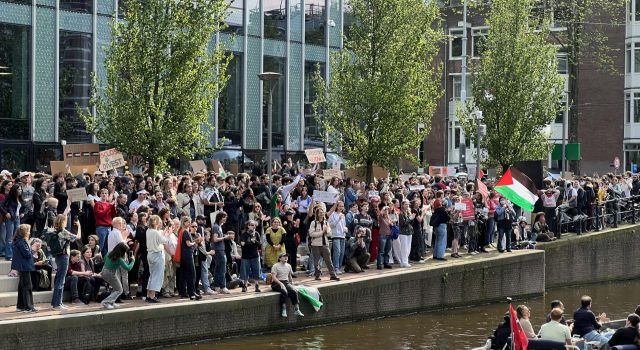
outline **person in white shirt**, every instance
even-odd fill
[[[332,260],[336,274],[342,274],[343,272],[341,268],[344,259],[345,249],[346,235],[348,231],[347,229],[344,211],[345,211],[344,202],[340,201],[337,201],[330,212],[328,222],[330,226],[332,234]]]
[[[149,220],[149,227],[146,231],[147,258],[149,266],[149,279],[147,287],[147,292],[146,301],[152,303],[158,303],[159,301],[155,294],[160,291],[163,283],[164,276],[165,258],[164,254],[165,246],[169,241],[166,236],[167,232],[160,231],[162,224],[162,219],[157,215],[152,215]]]
[[[111,252],[115,246],[122,242],[127,243],[128,232],[126,223],[124,219],[120,217],[115,217],[112,221],[112,225],[113,229],[109,233],[107,241],[107,252]],[[128,275],[128,271],[122,267],[119,267],[116,273],[117,278],[121,281],[123,289],[123,299],[131,300],[129,286]],[[124,257],[125,262],[128,262],[128,257]]]
[[[149,206],[149,203],[147,199],[148,192],[144,189],[137,192],[137,199],[133,201],[129,204],[129,213],[131,213],[136,212],[139,207],[144,206]]]
[[[285,253],[281,253],[278,258],[278,262],[273,265],[271,271],[272,278],[271,289],[275,292],[280,293],[281,317],[287,317],[287,299],[289,299],[294,307],[296,316],[304,316],[299,308],[299,300],[296,289],[293,287],[292,272],[291,265],[287,263],[288,259],[288,255]]]
[[[542,325],[538,335],[541,339],[550,340],[559,342],[563,343],[567,345],[572,345],[571,338],[571,332],[568,326],[561,324],[560,321],[563,315],[563,311],[559,308],[555,308],[550,312],[551,321]]]

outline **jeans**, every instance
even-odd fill
[[[505,227],[508,225],[506,224],[502,225],[498,225],[498,243],[497,241],[498,250],[501,251],[505,250],[505,247],[502,246],[503,238],[504,236],[506,239],[506,248],[507,250],[511,250],[511,231],[510,227]]]
[[[334,267],[336,271],[340,270],[342,263],[344,259],[345,248],[345,244],[346,238],[333,238],[332,247],[332,260]]]
[[[4,248],[3,252],[7,260],[12,260],[12,240],[15,232],[20,224],[20,218],[15,219],[10,219],[4,222],[5,230],[3,240],[4,238]]]
[[[382,233],[379,237],[379,243],[377,259],[377,266],[380,267],[384,264],[385,265],[389,265],[390,255],[391,248],[393,240],[392,241],[391,236],[387,236]]]
[[[484,245],[488,245],[493,242],[493,236],[495,229],[495,218],[489,218],[487,219],[486,228],[486,233]]]
[[[225,277],[226,269],[226,263],[227,261],[225,251],[220,250],[216,250],[214,257],[215,261],[214,280],[214,286],[221,288],[226,288],[226,281]]]
[[[447,242],[447,224],[443,223],[438,226],[436,232],[436,236],[434,252],[433,254],[434,258],[444,258]]]
[[[260,271],[260,259],[261,258],[257,257],[252,259],[242,259],[241,264],[241,280],[247,281],[250,277],[254,279],[259,279]]]
[[[6,236],[5,238],[6,234],[5,233],[6,231],[4,223],[0,223],[0,257],[6,256],[5,255],[5,248],[6,242],[5,243]]]
[[[297,293],[294,287],[287,281],[281,281],[285,287],[283,290],[279,284],[275,282],[271,284],[271,289],[275,292],[281,293],[280,294],[279,300],[281,305],[287,303],[287,299],[291,300],[292,305],[295,305],[299,304],[299,301]]]
[[[112,292],[101,302],[104,305],[109,304],[113,305],[118,298],[122,293],[123,291],[121,282],[115,270],[110,270],[106,268],[102,270],[101,275],[104,281],[109,284],[112,288]]]
[[[97,226],[96,229],[96,234],[98,235],[99,239],[99,244],[101,251],[102,256],[106,258],[107,252],[107,246],[106,246],[108,234],[109,232],[109,228],[105,226]]]
[[[602,345],[608,343],[609,340],[613,334],[606,336],[602,334],[595,330],[594,330],[590,332],[586,334],[585,334],[583,338],[587,341],[591,342],[594,341],[599,342],[601,346]]]
[[[54,280],[53,295],[51,304],[54,308],[62,305],[63,292],[65,284],[65,278],[69,263],[69,255],[63,254],[55,257],[56,269],[56,274]]]

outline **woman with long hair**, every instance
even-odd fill
[[[162,231],[162,219],[157,215],[152,215],[149,220],[149,227],[146,231],[147,259],[148,263],[149,275],[147,286],[147,290],[146,301],[150,303],[156,303],[159,301],[155,294],[160,292],[163,283],[164,269],[165,265],[164,246],[169,242],[168,239]]]
[[[225,250],[225,245],[224,241],[231,239],[231,235],[223,233],[222,227],[226,221],[227,215],[223,210],[216,215],[214,223],[212,227],[211,242],[215,253],[214,257],[215,261],[214,280],[214,286],[219,288],[219,294],[228,294],[230,293],[226,286],[226,280],[225,275],[226,271],[227,261]]]
[[[77,234],[73,234],[66,230],[67,224],[67,214],[58,214],[55,219],[53,227],[54,233],[57,237],[60,250],[53,253],[58,273],[56,273],[54,283],[54,290],[51,305],[55,310],[67,309],[67,307],[62,304],[63,292],[66,274],[69,265],[70,247],[70,243],[77,240],[81,236],[80,227],[76,221]],[[51,245],[49,248],[52,249]]]
[[[195,228],[192,224],[192,220],[187,216],[183,216],[180,221],[181,228],[178,234],[178,246],[176,252],[176,257],[173,261],[179,261],[180,265],[178,287],[179,295],[183,298],[188,298],[192,300],[199,300],[203,297],[196,293],[195,286],[196,275],[195,269],[194,254],[197,244],[200,244],[201,237],[195,238],[193,236],[196,231],[197,226],[194,222]]]
[[[7,196],[2,204],[3,210],[6,214],[4,224],[5,227],[4,236],[0,238],[0,248],[4,248],[3,250],[6,260],[10,261],[12,258],[12,238],[17,229],[20,224],[20,221],[24,214],[25,207],[21,198],[22,192],[22,187],[18,184],[14,184],[11,188]]]
[[[628,315],[626,322],[624,327],[618,329],[611,338],[608,343],[609,346],[626,345],[633,345],[640,346],[640,331],[639,327],[640,323],[640,317],[637,313],[633,313]]]
[[[321,256],[322,257],[329,271],[331,280],[339,281],[340,279],[337,277],[331,257],[331,252],[329,249],[329,237],[331,232],[330,227],[326,219],[324,205],[320,203],[320,205],[312,207],[312,214],[308,219],[312,220],[309,226],[309,235],[312,257],[313,255],[313,260],[315,276],[315,280],[321,280],[320,275],[321,273],[319,261]]]
[[[13,238],[13,250],[15,253],[15,257],[11,265],[11,269],[18,271],[19,275],[18,292],[16,308],[18,311],[29,312],[37,312],[34,306],[32,293],[33,289],[31,278],[31,273],[35,272],[35,266],[33,257],[28,242],[31,229],[30,225],[24,224],[18,226],[15,236]]]
[[[40,235],[44,227],[46,219],[46,209],[47,205],[46,201],[49,196],[48,192],[49,180],[48,178],[43,176],[37,179],[34,184],[34,189],[35,189],[32,201],[33,201],[33,205],[34,215],[35,220],[33,228],[36,236]]]
[[[123,293],[123,288],[119,278],[116,274],[116,272],[120,267],[130,272],[135,262],[133,256],[128,263],[125,260],[125,256],[129,250],[128,246],[124,242],[120,242],[109,252],[105,258],[105,264],[100,276],[112,287],[112,291],[101,303],[105,309],[113,309],[117,307],[116,300]]]
[[[267,244],[266,248],[265,259],[265,266],[270,267],[278,261],[278,257],[281,253],[285,253],[286,251],[284,243],[284,239],[286,232],[282,226],[281,218],[277,217],[274,217],[271,222],[271,226],[265,231],[265,236]]]

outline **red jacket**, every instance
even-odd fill
[[[116,215],[116,209],[114,204],[100,201],[96,201],[93,208],[95,220],[95,226],[101,226],[110,227],[112,224],[112,220]]]

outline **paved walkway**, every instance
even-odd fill
[[[377,270],[374,263],[370,265],[370,269],[360,273],[345,273],[338,276],[344,281],[374,278],[384,275],[403,273],[407,271],[434,269],[455,265],[465,264],[486,259],[496,259],[514,254],[526,254],[532,250],[515,250],[510,253],[498,253],[495,248],[490,248],[489,252],[475,255],[467,254],[465,250],[460,250],[462,258],[451,258],[449,249],[446,255],[447,261],[441,261],[433,260],[430,255],[423,264],[414,263],[408,268],[400,268],[398,264],[394,264],[392,269]],[[60,311],[52,309],[50,304],[36,304],[37,313],[25,313],[16,311],[15,306],[5,307],[0,307],[0,321],[8,321],[14,319],[23,319],[62,315],[70,315],[100,310],[104,310],[99,303],[93,302],[87,305],[72,305],[68,302],[64,304],[70,309]],[[268,293],[273,293],[270,288],[261,281],[260,287],[262,292],[257,294],[253,290],[253,286],[249,286],[248,292],[242,293],[240,288],[230,290],[231,294],[223,295],[219,294],[211,295],[203,295],[203,300],[229,299],[250,296],[259,296]],[[328,273],[324,271],[321,281],[315,281],[313,277],[308,277],[305,273],[298,271],[294,283],[317,287],[334,283],[330,281]],[[155,304],[150,304],[139,298],[119,304],[121,309],[131,309],[148,307]],[[197,303],[202,301],[192,301],[188,299],[176,298],[161,298],[161,304]]]

